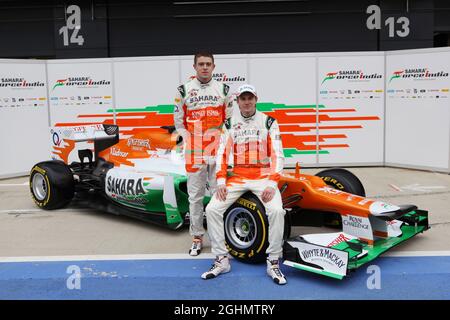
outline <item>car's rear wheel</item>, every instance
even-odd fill
[[[57,209],[65,206],[72,200],[74,193],[74,182],[72,173],[68,166],[63,161],[47,161],[36,164],[31,170],[29,182],[31,195],[35,203],[40,207],[44,209]]]
[[[265,260],[266,256],[266,250],[268,246],[268,220],[266,215],[264,206],[260,201],[253,193],[247,192],[236,201],[224,214],[224,224],[226,244],[231,255],[237,259],[251,263],[257,263]]]

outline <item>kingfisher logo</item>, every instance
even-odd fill
[[[412,69],[406,69],[402,70],[394,71],[389,81],[389,84],[392,80],[402,78],[412,78],[416,80],[432,80],[438,78],[442,78],[447,77],[450,75],[449,74],[443,71],[436,72],[432,72],[427,68],[418,68],[414,69],[410,68]]]
[[[377,73],[367,74],[360,70],[339,70],[341,71],[334,72],[330,72],[326,73],[326,75],[321,84],[328,80],[341,80],[362,81],[372,79],[381,79],[382,75]]]
[[[70,77],[66,79],[61,79],[57,80],[52,89],[52,91],[56,89],[54,88],[65,86],[87,87],[102,86],[109,85],[112,83],[111,82],[107,80],[103,80],[95,81],[89,77]]]
[[[38,87],[42,87],[45,85],[44,82],[36,81],[29,82],[27,79],[23,78],[1,78],[0,85],[0,87],[9,87],[21,89],[20,88]]]

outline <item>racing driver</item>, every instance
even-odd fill
[[[278,124],[276,120],[256,110],[257,94],[253,86],[246,84],[238,89],[237,97],[240,113],[226,120],[222,133],[221,140],[217,155],[217,189],[206,209],[209,236],[211,241],[211,249],[216,258],[210,270],[202,274],[202,279],[211,279],[222,273],[230,272],[231,268],[225,243],[223,214],[241,195],[248,191],[253,192],[262,202],[265,208],[269,223],[268,239],[269,245],[266,251],[268,255],[267,262],[267,274],[272,278],[274,282],[281,285],[287,282],[280,269],[279,263],[282,253],[284,218],[285,212],[282,206],[282,199],[277,185],[283,169],[284,160],[282,144]],[[227,170],[230,153],[232,154],[233,168],[231,175],[227,178]]]
[[[185,154],[187,178],[187,186],[189,198],[190,233],[193,238],[193,242],[189,251],[190,256],[196,256],[201,253],[203,236],[205,232],[203,225],[203,216],[204,208],[203,201],[207,184],[212,195],[215,187],[215,156],[220,140],[220,130],[224,122],[232,113],[232,100],[229,90],[229,86],[213,79],[212,74],[215,67],[213,54],[207,53],[197,53],[194,58],[194,68],[196,72],[196,76],[186,83],[179,86],[175,99],[174,116],[174,121],[177,132],[182,136],[185,142]]]

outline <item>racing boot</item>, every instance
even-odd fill
[[[283,285],[287,283],[287,281],[280,268],[278,259],[273,260],[267,259],[267,274],[272,278],[274,282],[280,285]]]
[[[231,270],[231,266],[229,262],[229,260],[227,256],[217,256],[212,266],[209,271],[206,272],[201,275],[201,278],[206,279],[211,279],[216,277],[220,274],[229,272]]]
[[[197,256],[201,253],[202,245],[202,238],[200,237],[194,237],[193,242],[190,249],[189,250],[189,255],[193,256]]]

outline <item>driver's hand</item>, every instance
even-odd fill
[[[268,202],[272,200],[275,194],[275,190],[276,191],[273,187],[266,187],[263,192],[261,197],[263,202]]]
[[[226,185],[218,185],[216,191],[215,196],[216,196],[218,200],[223,201],[227,200],[226,199],[227,193]]]

